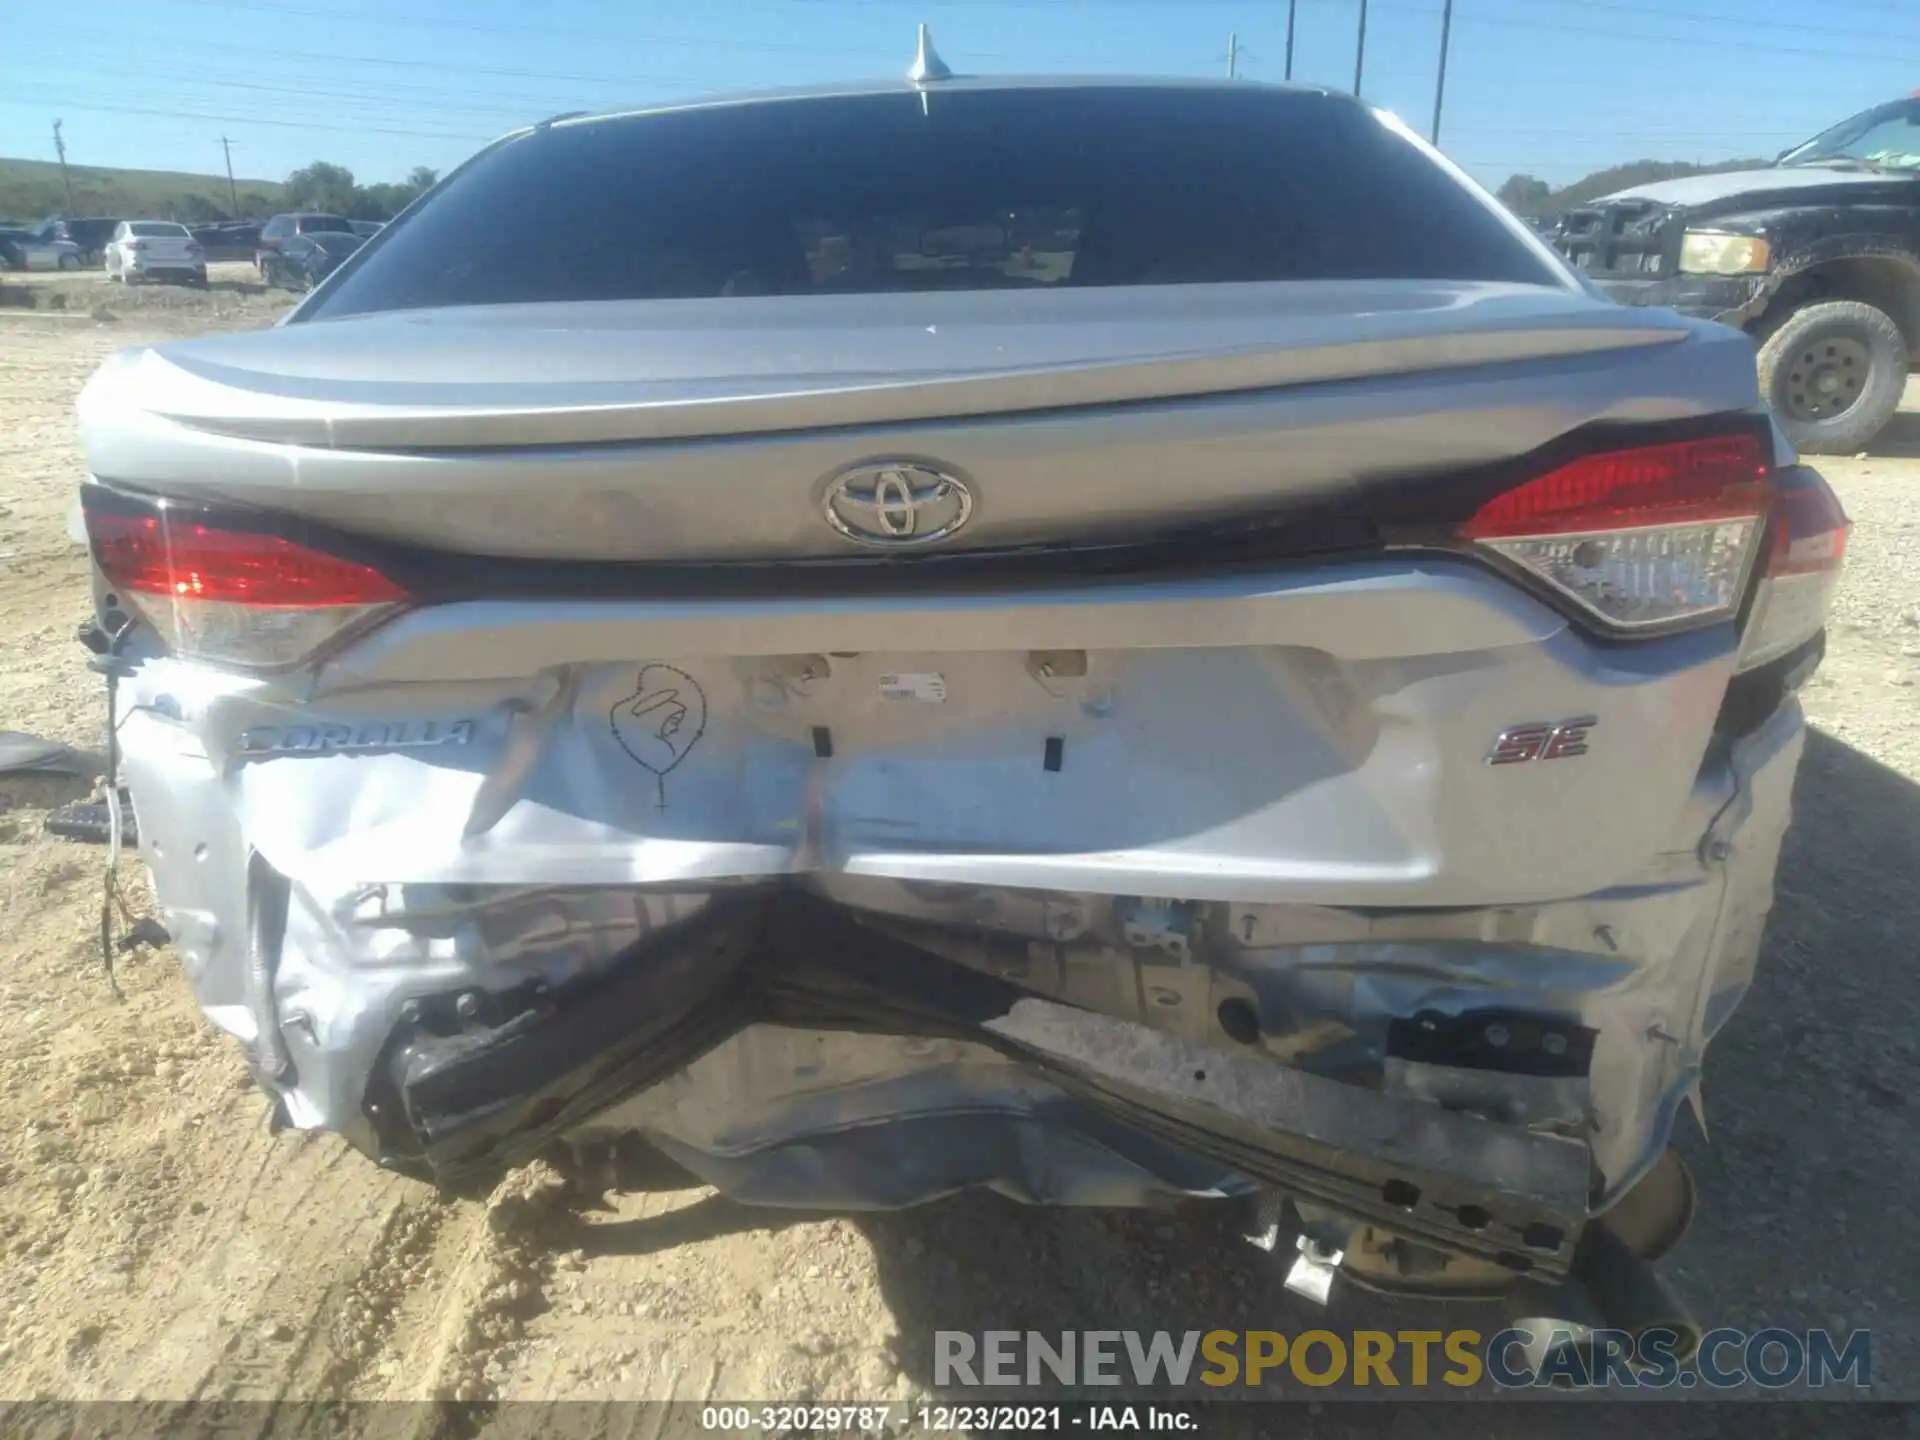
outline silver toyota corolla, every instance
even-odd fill
[[[1751,342],[1734,330],[1603,301],[1526,229],[1393,118],[1338,93],[1237,83],[953,79],[934,61],[908,80],[550,122],[496,142],[350,259],[275,330],[137,347],[107,362],[81,399],[100,664],[116,676],[124,767],[168,930],[209,1018],[239,1041],[285,1121],[339,1132],[380,1162],[445,1183],[467,1183],[550,1147],[644,1139],[736,1198],[781,1206],[898,1207],[977,1185],[1033,1202],[1139,1206],[1207,1196],[1247,1205],[1309,1294],[1335,1279],[1432,1295],[1515,1291],[1567,1315],[1583,1295],[1619,1323],[1686,1322],[1647,1264],[1684,1227],[1692,1191],[1667,1142],[1712,1038],[1750,985],[1803,737],[1794,691],[1815,666],[1848,524],[1828,487],[1792,455],[1757,399]]]

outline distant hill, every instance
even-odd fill
[[[1638,160],[1600,170],[1557,190],[1532,176],[1516,173],[1499,187],[1498,197],[1519,215],[1534,217],[1545,216],[1633,186],[1687,176],[1761,167],[1772,162],[1766,159],[1752,158],[1702,164]]]
[[[247,179],[237,181],[240,215],[234,216],[225,175],[72,166],[73,214],[169,219],[198,224],[221,219],[264,218],[283,208],[283,186],[277,182]],[[0,219],[32,222],[69,211],[58,163],[0,158]]]
[[[191,223],[240,218],[264,218],[286,207],[285,187],[279,182],[251,179],[237,180],[240,215],[234,216],[224,175],[75,166],[71,168],[74,196],[73,214],[175,219]],[[1507,205],[1522,216],[1544,216],[1633,185],[1691,175],[1757,167],[1769,163],[1762,159],[1738,159],[1707,164],[1639,160],[1600,170],[1558,190],[1529,175],[1513,174],[1496,192]],[[67,210],[59,166],[52,162],[0,158],[0,219],[32,222]]]

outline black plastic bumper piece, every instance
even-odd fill
[[[1521,1273],[1565,1274],[1586,1215],[1592,1180],[1588,1148],[1576,1140],[1530,1132],[1286,1067],[1260,1056],[1230,1054],[1142,1026],[1037,998],[1002,979],[958,965],[805,902],[783,902],[756,925],[750,912],[725,910],[656,938],[596,982],[548,996],[492,995],[495,1024],[448,1033],[457,996],[397,1036],[385,1071],[390,1089],[373,1104],[405,1118],[383,1160],[451,1185],[469,1182],[530,1157],[603,1108],[662,1080],[749,1024],[968,1039],[1019,1059],[1115,1124],[1268,1185]]]
[[[1660,280],[1594,278],[1594,282],[1613,299],[1628,306],[1671,308],[1687,316],[1741,325],[1758,313],[1768,292],[1764,275],[1728,277],[1682,275]]]
[[[397,1031],[369,1096],[369,1109],[383,1142],[382,1163],[457,1187],[533,1157],[568,1129],[622,1097],[639,1092],[692,1062],[753,1019],[740,980],[759,916],[745,907],[717,906],[705,915],[648,939],[600,976],[556,992],[529,985],[512,991],[440,997]]]

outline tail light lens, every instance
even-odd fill
[[[146,241],[139,239],[134,239],[126,242],[126,249],[133,251],[143,251],[148,248]]]
[[[1779,475],[1768,552],[1738,659],[1741,671],[1758,668],[1791,653],[1817,636],[1824,627],[1831,599],[1839,578],[1851,525],[1837,497],[1816,472],[1797,466]]]
[[[186,247],[186,251],[190,256],[203,254],[203,247],[197,242],[189,241]]]
[[[1462,535],[1536,576],[1615,630],[1657,629],[1732,614],[1738,609],[1772,496],[1766,450],[1758,433],[1751,433],[1645,446],[1585,456],[1494,497],[1462,527]]]
[[[247,669],[276,669],[294,665],[406,603],[405,591],[373,567],[322,552],[279,536],[219,527],[160,501],[133,509],[107,508],[83,491],[89,541],[97,566],[128,608],[148,623],[175,654]]]

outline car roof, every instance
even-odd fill
[[[1238,91],[1314,95],[1361,104],[1347,93],[1319,85],[1288,82],[1283,84],[1220,78],[1108,75],[955,76],[944,80],[917,82],[905,78],[834,83],[759,91],[724,93],[656,104],[599,111],[569,113],[509,133],[520,134],[541,128],[582,126],[639,116],[718,108],[896,94],[929,96],[949,92],[984,93],[1020,91],[1129,90],[1158,93]]]

